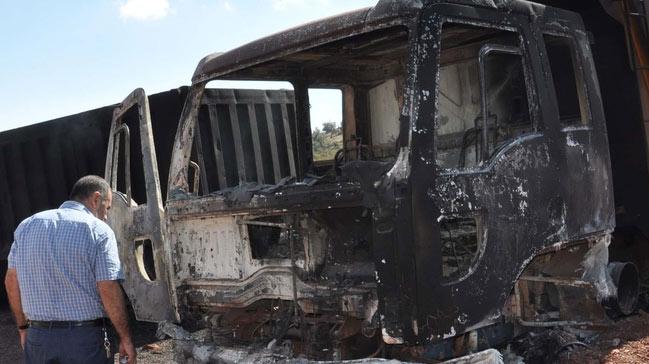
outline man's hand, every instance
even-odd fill
[[[100,281],[96,283],[104,308],[110,319],[119,337],[120,341],[119,350],[120,348],[120,355],[128,355],[128,364],[136,363],[136,352],[132,342],[128,326],[128,318],[121,288],[117,281]]]
[[[14,267],[7,270],[5,278],[5,286],[10,306],[15,318],[17,326],[21,326],[27,324],[27,319],[23,313],[18,279],[16,270]],[[19,330],[20,342],[24,351],[25,339],[26,341],[27,330]]]
[[[19,332],[21,348],[24,350],[25,346],[26,339],[27,335],[27,329],[19,329],[18,332]]]
[[[120,359],[124,357],[128,359],[127,363],[130,364],[135,364],[136,362],[136,352],[135,348],[133,344],[130,340],[128,342],[121,340],[120,339],[119,350]]]

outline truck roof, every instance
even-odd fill
[[[514,12],[532,14],[546,6],[521,0],[381,0],[373,7],[368,7],[311,22],[264,37],[241,46],[224,53],[213,53],[203,58],[199,63],[192,78],[192,84],[204,82],[212,78],[248,67],[336,40],[345,37],[365,32],[381,27],[406,24],[414,19],[414,15],[426,5],[441,3],[468,5],[475,7],[504,8]]]

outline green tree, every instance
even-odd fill
[[[323,129],[316,128],[312,130],[312,140],[313,156],[315,161],[330,160],[334,158],[336,152],[343,147],[342,129],[341,125],[334,122],[324,122],[322,128]]]

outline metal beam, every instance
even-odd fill
[[[224,161],[223,154],[221,149],[223,145],[221,139],[220,131],[218,126],[219,124],[217,112],[216,105],[208,105],[210,122],[212,132],[213,142],[213,149],[216,161],[218,175],[219,187],[218,189],[222,189],[227,187],[227,183],[225,167]]]

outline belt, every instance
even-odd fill
[[[107,322],[105,318],[99,318],[94,320],[78,321],[29,321],[29,327],[46,328],[60,328],[83,327],[98,327],[105,326]]]

